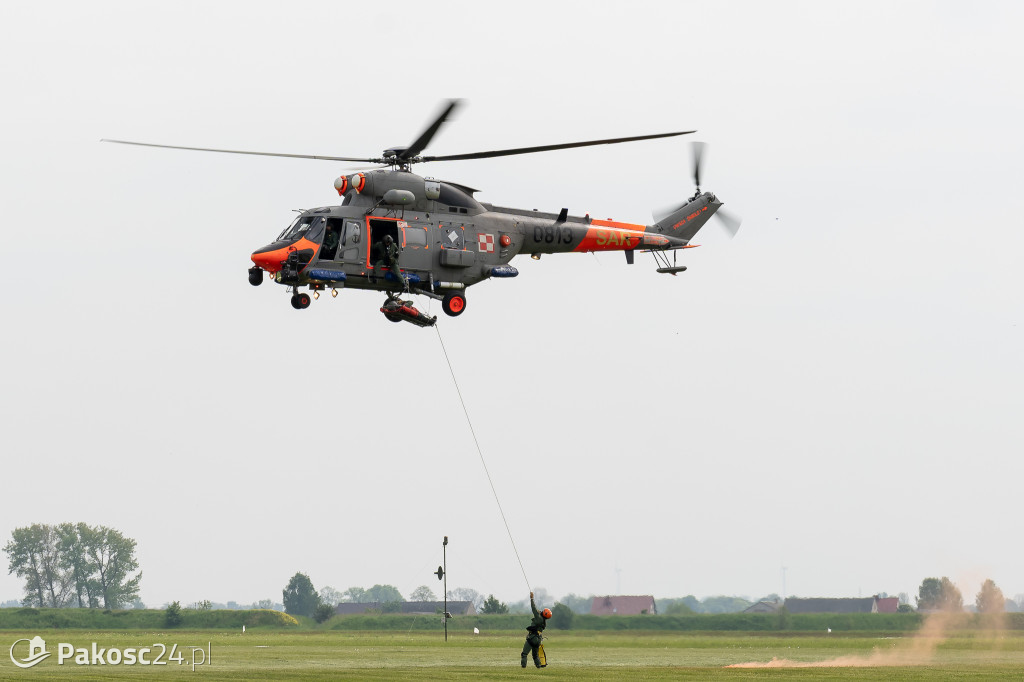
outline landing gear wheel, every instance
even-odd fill
[[[294,309],[306,309],[310,304],[311,300],[309,295],[305,293],[296,293],[291,298],[291,304]]]
[[[442,303],[442,310],[449,316],[454,317],[460,315],[465,309],[467,304],[465,296],[462,293],[450,292],[444,295]]]

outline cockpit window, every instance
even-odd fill
[[[293,240],[302,237],[309,230],[311,225],[317,218],[313,216],[299,216],[286,230],[282,232],[278,239],[279,241],[284,240]]]
[[[291,230],[299,221],[303,217],[299,216],[294,219],[292,223],[279,234],[276,240],[281,241],[285,239],[287,235]]]
[[[323,233],[325,223],[325,219],[322,217],[315,218],[313,223],[306,234],[304,235],[306,239],[315,242],[319,241]]]

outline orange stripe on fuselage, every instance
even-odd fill
[[[645,231],[645,226],[606,220],[592,220],[586,234],[574,251],[581,252],[616,250],[630,250],[641,244]]]

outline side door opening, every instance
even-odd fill
[[[367,257],[367,267],[372,270],[383,253],[383,240],[386,235],[390,235],[396,244],[400,247],[404,246],[403,235],[400,233],[397,220],[385,219],[369,219],[369,236],[370,246]]]

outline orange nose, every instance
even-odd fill
[[[256,265],[271,273],[277,273],[281,268],[281,261],[287,258],[287,248],[280,248],[271,250],[254,252],[251,256],[252,262]]]

